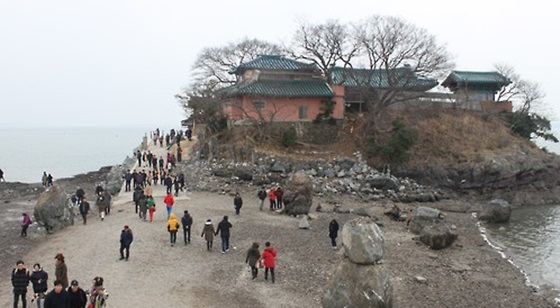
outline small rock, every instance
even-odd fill
[[[310,229],[310,225],[307,219],[307,216],[303,216],[301,220],[300,221],[299,225],[299,229]]]
[[[415,276],[414,278],[416,282],[423,284],[427,284],[427,279],[425,277],[419,276]]]

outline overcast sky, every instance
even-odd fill
[[[336,19],[344,22],[363,19],[375,14],[398,16],[426,29],[447,46],[459,70],[491,70],[496,62],[511,64],[524,78],[540,83],[547,95],[546,100],[556,115],[560,115],[560,88],[555,81],[560,72],[560,65],[556,59],[559,48],[560,18],[555,1],[474,0],[468,1],[403,0],[381,1],[351,0],[339,1],[321,0],[248,1],[122,0],[1,0],[0,5],[0,127],[27,126],[56,126],[177,125],[184,115],[173,96],[189,83],[193,61],[203,47],[219,45],[245,37],[277,42],[290,40],[299,20],[314,22]]]

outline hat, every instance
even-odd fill
[[[206,220],[205,225],[211,225],[212,224],[211,219],[207,219],[207,222]]]
[[[78,286],[78,281],[76,280],[72,280],[71,283],[72,286]]]
[[[125,224],[124,229],[129,229],[129,227],[130,226],[126,225]]]

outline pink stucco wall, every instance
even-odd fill
[[[271,117],[275,121],[279,122],[286,121],[313,121],[321,111],[325,98],[268,98],[244,97],[233,99],[224,104],[224,112],[232,120],[238,120],[246,118],[259,119],[261,114],[265,121],[270,121]],[[344,112],[343,87],[342,89],[342,95],[333,97],[336,102],[333,117],[341,120],[344,116]],[[265,108],[258,112],[253,106],[254,101],[265,101]],[[299,119],[299,111],[301,106],[307,106],[307,118]]]

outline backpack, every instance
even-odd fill
[[[260,190],[257,195],[259,199],[264,200],[266,198],[267,194],[264,190]]]

